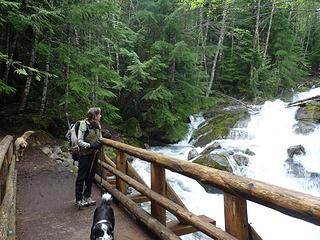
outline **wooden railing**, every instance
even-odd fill
[[[0,240],[12,240],[16,238],[15,230],[16,228],[15,218],[16,214],[16,187],[17,173],[15,167],[15,159],[13,156],[13,137],[8,135],[0,141]]]
[[[261,239],[252,227],[248,224],[247,209],[247,200],[249,200],[281,212],[287,215],[301,219],[320,226],[320,198],[283,188],[248,178],[239,176],[229,173],[186,161],[181,160],[148,151],[108,139],[103,139],[103,144],[116,149],[118,153],[116,159],[112,160],[103,153],[100,164],[103,169],[96,177],[97,181],[101,181],[104,187],[122,204],[161,239],[180,239],[177,235],[181,235],[191,231],[189,225],[193,227],[193,231],[200,231],[214,239],[238,239],[243,240],[254,239],[252,240]],[[215,222],[204,217],[200,217],[188,211],[181,201],[172,189],[165,179],[165,169],[187,176],[201,182],[215,187],[220,189],[224,192],[225,224],[225,231],[215,226]],[[151,163],[151,189],[147,185],[127,161],[125,156],[128,154]],[[136,202],[143,202],[151,200],[151,215],[139,208]],[[165,209],[169,211],[179,219],[180,223],[172,221],[167,222]],[[132,196],[126,193],[128,184],[142,194],[138,196]],[[116,176],[116,188],[112,187],[113,180],[109,178],[110,172]]]

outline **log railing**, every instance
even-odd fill
[[[215,239],[238,239],[242,240],[253,239],[261,239],[251,226],[248,224],[247,211],[247,199],[270,208],[277,210],[287,215],[301,219],[320,226],[320,198],[283,188],[248,178],[189,162],[155,153],[108,139],[103,139],[103,144],[116,149],[118,153],[115,162],[103,153],[100,164],[103,170],[116,175],[116,189],[108,182],[108,178],[106,174],[100,173],[103,179],[97,176],[97,180],[101,181],[103,185],[118,201],[124,205],[141,221],[145,224],[156,234],[162,239],[180,239],[173,233],[182,234],[186,234],[182,226],[188,224],[198,230]],[[225,222],[226,233],[219,228],[200,217],[189,212],[165,180],[165,169],[187,176],[201,182],[218,188],[224,192]],[[151,189],[147,186],[126,160],[126,154],[133,156],[151,163]],[[143,202],[140,199],[151,200],[151,216],[147,214],[144,210],[138,208],[134,201],[137,197],[132,197],[127,194],[127,185],[131,186],[141,193],[139,197],[139,202]],[[180,221],[181,225],[175,225],[166,221],[165,209],[174,214]]]
[[[15,232],[16,226],[15,222],[16,208],[16,187],[17,173],[15,167],[15,159],[13,156],[13,137],[8,135],[0,141],[0,239],[7,240],[12,240],[16,238]]]

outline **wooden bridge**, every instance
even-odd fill
[[[251,201],[276,210],[293,217],[298,218],[316,225],[320,225],[320,198],[279,187],[262,182],[232,174],[200,165],[154,153],[118,142],[107,139],[103,139],[104,146],[116,150],[117,154],[114,160],[109,157],[102,150],[96,179],[106,190],[112,194],[118,204],[114,204],[116,214],[116,239],[180,239],[179,236],[196,231],[202,232],[213,239],[226,239],[255,240],[262,239],[248,222],[247,211],[247,200]],[[165,169],[176,172],[217,188],[224,192],[225,231],[215,226],[215,221],[205,216],[197,216],[189,211],[165,179]],[[17,239],[16,228],[16,218],[19,226],[19,219],[16,214],[17,182],[17,172],[13,149],[12,136],[6,136],[0,143],[0,239]],[[127,160],[128,155],[134,156],[151,164],[151,188],[147,185]],[[89,225],[88,230],[81,229],[79,238],[65,238],[61,236],[57,238],[46,238],[38,237],[34,239],[88,239],[92,215],[87,220]],[[147,212],[138,205],[143,202],[151,202],[151,213]],[[176,220],[167,220],[166,210],[176,216]],[[140,194],[128,193],[128,186],[134,187]],[[71,213],[64,209],[65,218]],[[61,222],[59,231],[66,226]],[[67,193],[59,196],[62,200]],[[70,187],[72,194],[74,189]],[[129,237],[128,232],[133,235]],[[132,217],[130,221],[128,215]]]

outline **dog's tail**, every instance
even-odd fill
[[[28,131],[24,133],[21,137],[25,140],[27,140],[30,136],[31,135],[35,132],[33,131]]]
[[[112,202],[112,196],[108,193],[104,193],[102,197],[102,200],[101,205],[110,205]]]

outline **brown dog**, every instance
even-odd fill
[[[28,145],[26,141],[30,135],[34,133],[34,131],[26,131],[22,136],[17,138],[14,143],[15,147],[16,161],[19,161],[19,158],[23,156],[23,152],[27,146]]]

